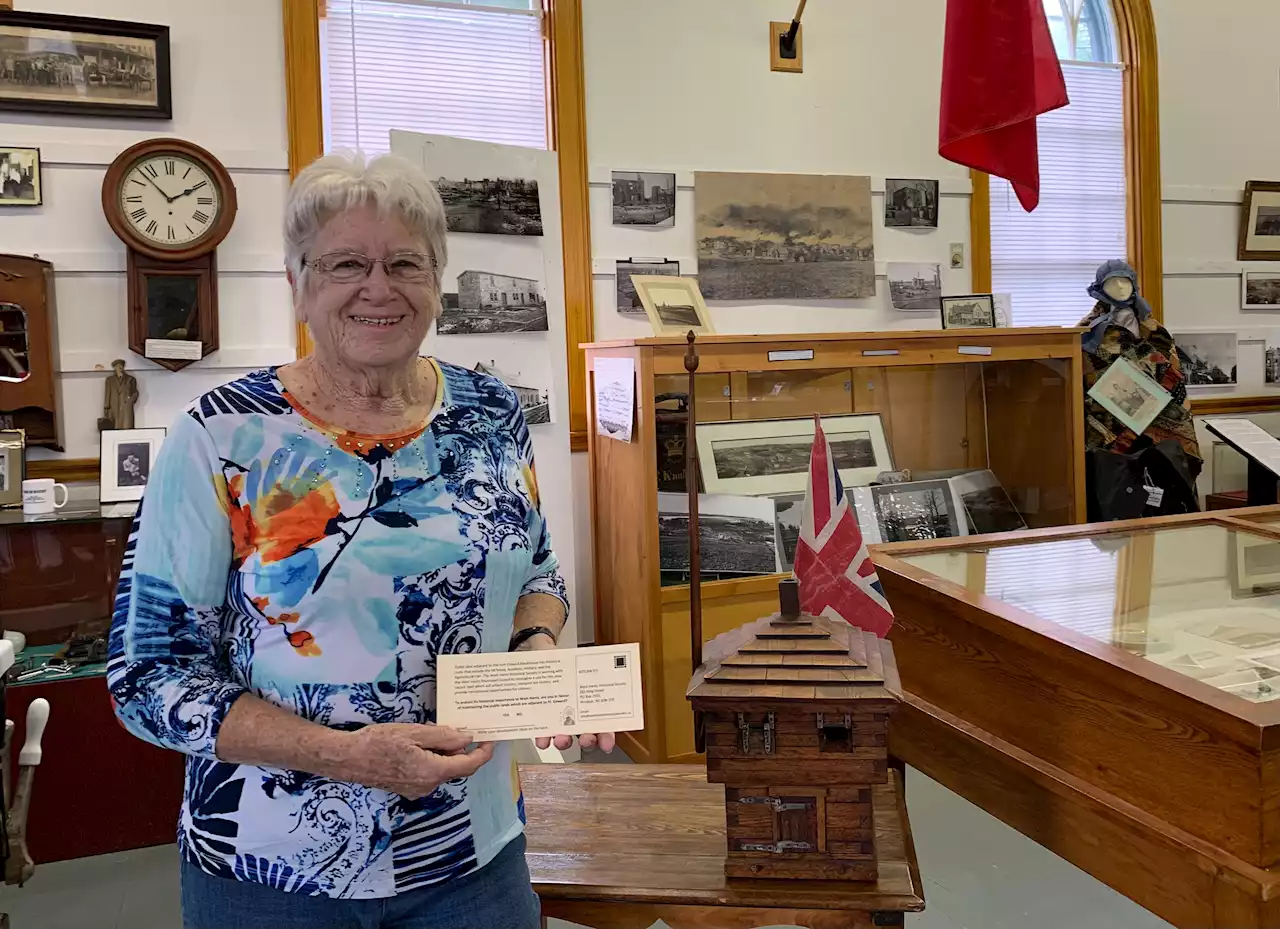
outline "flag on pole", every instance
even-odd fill
[[[1035,210],[1040,198],[1037,116],[1069,104],[1067,90],[1046,17],[1043,0],[948,0],[941,89],[939,154],[947,160],[1009,179],[1024,210]]]
[[[884,637],[892,625],[893,615],[880,584],[853,511],[850,506],[829,449],[819,417],[815,416],[815,434],[801,528],[794,561],[794,573],[800,584],[801,610],[805,613],[839,619]]]

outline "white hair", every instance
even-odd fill
[[[447,258],[446,217],[442,201],[435,187],[423,171],[406,158],[386,153],[368,160],[359,151],[322,156],[301,171],[291,185],[286,201],[284,230],[286,266],[299,281],[307,271],[304,262],[315,258],[307,253],[318,233],[331,218],[349,209],[371,204],[381,216],[397,215],[410,232],[422,240],[435,260],[435,281],[438,292]]]

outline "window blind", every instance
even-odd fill
[[[990,180],[991,251],[993,292],[1012,294],[1012,324],[1019,326],[1075,325],[1095,303],[1084,291],[1092,283],[1098,265],[1107,259],[1127,257],[1126,151],[1124,125],[1123,69],[1118,65],[1062,62],[1070,104],[1038,119],[1041,181],[1041,205],[1031,214],[1023,211],[1008,181],[993,176]]]
[[[370,154],[388,151],[391,128],[546,149],[546,84],[540,10],[488,8],[420,0],[329,0],[321,34],[326,150],[358,149]]]
[[[1112,634],[1117,578],[1118,552],[1099,549],[1088,538],[1035,544],[994,547],[989,550],[987,560],[986,593],[1036,616],[1098,639],[1108,640]]]

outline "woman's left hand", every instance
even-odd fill
[[[585,733],[578,736],[579,745],[584,749],[598,749],[606,753],[611,753],[616,743],[615,734],[611,732],[605,733]],[[561,734],[553,737],[539,737],[535,741],[537,748],[545,750],[553,744],[557,750],[564,751],[571,747],[574,736]],[[547,635],[535,635],[526,641],[520,650],[535,650],[554,649],[558,647]]]

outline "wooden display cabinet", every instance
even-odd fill
[[[890,752],[1173,924],[1188,929],[1278,929],[1280,913],[1280,507],[1251,509],[872,547],[873,559],[896,618],[891,635],[905,696],[890,729]]]
[[[0,428],[25,429],[27,446],[63,451],[62,422],[60,417],[61,389],[59,376],[56,308],[52,264],[41,259],[17,255],[0,255]]]
[[[704,336],[695,342],[699,358],[695,411],[698,423],[871,413],[880,413],[896,468],[924,472],[988,468],[995,473],[1031,526],[1056,526],[1081,522],[1086,517],[1080,328],[1030,328],[754,336]],[[678,473],[659,465],[659,456],[680,438],[656,420],[655,399],[662,394],[687,393],[684,338],[653,338],[586,344],[589,399],[594,393],[594,362],[600,358],[631,358],[636,368],[636,423],[630,444],[596,434],[593,402],[588,402],[596,625],[596,643],[642,643],[646,729],[620,735],[621,746],[636,762],[696,761],[691,714],[683,693],[691,664],[688,585],[663,585],[659,550],[658,489],[682,490]],[[707,640],[774,611],[779,575],[703,581],[703,632]]]

